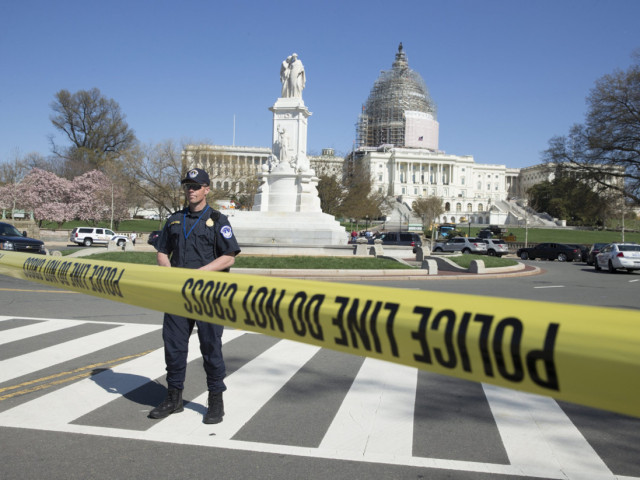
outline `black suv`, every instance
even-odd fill
[[[20,233],[16,227],[8,223],[0,222],[0,250],[13,251],[28,253],[46,254],[46,252],[43,241],[27,237],[26,232]]]
[[[419,235],[415,233],[407,232],[386,232],[377,237],[377,239],[381,239],[383,245],[411,246],[412,247],[421,247],[422,243]],[[373,237],[368,243],[373,243],[375,239]]]

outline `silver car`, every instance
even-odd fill
[[[509,253],[508,244],[504,240],[500,239],[484,238],[483,240],[487,245],[487,255],[492,256],[500,257]]]
[[[460,252],[464,254],[487,254],[487,245],[483,239],[477,238],[457,237],[453,237],[444,242],[439,242],[435,244],[433,251],[436,252]]]
[[[640,270],[640,245],[636,244],[618,243],[612,243],[603,248],[595,257],[595,269],[600,270],[606,267],[610,273],[615,273],[617,269],[625,269],[630,272],[634,270]]]

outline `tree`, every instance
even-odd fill
[[[535,210],[547,213],[553,217],[567,220],[570,225],[603,225],[611,207],[611,203],[607,196],[598,193],[584,180],[565,175],[560,175],[550,182],[543,182],[533,186],[528,190],[527,195],[531,205]]]
[[[129,217],[125,192],[122,185],[113,183],[107,175],[97,170],[93,170],[73,179],[73,187],[70,196],[70,201],[75,207],[76,213],[75,218],[96,225],[98,221],[113,218],[116,228],[121,220]]]
[[[186,175],[186,164],[182,154],[183,149],[177,146],[171,141],[166,141],[158,144],[143,146],[128,153],[123,167],[128,176],[135,184],[135,188],[158,209],[160,213],[164,212],[171,213],[181,208],[184,204],[184,194],[180,187],[180,180]]]
[[[429,231],[434,220],[444,212],[444,208],[441,198],[436,196],[431,196],[427,197],[422,197],[414,201],[412,205],[412,208],[416,214],[422,218],[425,231]]]
[[[317,188],[320,201],[321,209],[323,212],[334,216],[338,215],[343,204],[345,196],[345,189],[335,176],[332,175],[326,174],[320,174]]]
[[[631,199],[640,203],[640,61],[640,54],[636,54],[636,63],[625,71],[618,70],[599,79],[586,99],[588,107],[585,123],[574,125],[567,136],[555,136],[549,142],[549,147],[544,153],[545,161],[555,163],[582,176],[583,180],[588,180],[600,191],[608,191]]]
[[[99,89],[94,88],[88,91],[81,90],[73,94],[66,90],[61,90],[55,94],[55,100],[51,105],[54,113],[50,118],[54,127],[63,133],[72,145],[65,147],[58,146],[50,138],[53,153],[64,160],[68,170],[77,175],[93,169],[100,169],[106,163],[118,157],[135,145],[137,141],[134,133],[128,126],[117,102],[102,95]]]
[[[381,213],[379,209],[379,198],[372,194],[372,187],[373,183],[370,175],[368,166],[361,159],[357,158],[347,162],[345,175],[343,179],[343,183],[346,191],[340,210],[342,214],[349,218],[360,219],[368,218],[373,219],[379,217]]]
[[[252,176],[244,179],[244,189],[237,193],[233,192],[230,197],[236,204],[236,208],[250,210],[253,208],[255,196],[257,193],[261,182],[260,181],[257,176]]]
[[[49,172],[39,169],[34,169],[21,181],[18,197],[18,202],[23,208],[32,210],[35,219],[41,226],[42,220],[55,221],[60,227],[64,222],[74,218],[76,209],[70,200],[72,188],[72,182]]]

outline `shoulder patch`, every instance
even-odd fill
[[[174,221],[173,221],[169,224],[172,225],[176,224],[180,224],[182,223],[178,220]]]
[[[230,239],[232,236],[233,235],[231,227],[227,225],[226,225],[222,227],[220,231],[223,237],[227,239]]]

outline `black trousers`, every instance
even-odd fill
[[[224,327],[220,325],[199,321],[165,313],[163,324],[163,335],[168,388],[183,390],[186,372],[189,339],[195,325],[197,324],[197,331],[207,379],[208,391],[217,393],[225,391],[226,387],[224,383],[226,372],[222,351],[222,343],[221,339]]]

